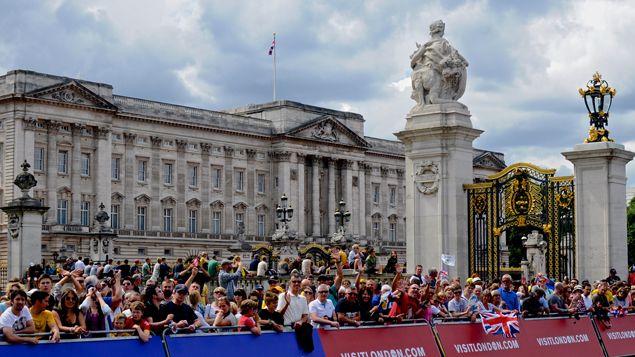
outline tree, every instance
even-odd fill
[[[627,236],[628,258],[629,266],[635,263],[635,196],[630,201],[627,210]]]

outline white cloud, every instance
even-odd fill
[[[213,88],[200,78],[200,67],[197,65],[188,65],[176,71],[175,72],[180,82],[191,95],[204,101],[209,103],[215,101]]]

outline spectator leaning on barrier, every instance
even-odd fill
[[[317,328],[320,327],[329,326],[339,328],[339,324],[337,320],[337,316],[335,312],[335,308],[332,302],[328,299],[329,287],[327,284],[320,284],[317,289],[317,299],[313,301],[309,304],[309,312],[312,325]]]
[[[278,332],[283,332],[284,319],[282,315],[276,309],[278,302],[278,294],[270,292],[267,292],[264,297],[264,303],[265,307],[259,311],[259,321],[261,325],[263,330],[274,330]]]
[[[354,326],[361,326],[361,312],[358,300],[358,291],[354,287],[350,287],[345,290],[345,297],[339,300],[335,310],[337,314],[338,321],[343,325]]]
[[[16,334],[31,334],[35,332],[34,321],[33,323],[32,317],[26,305],[27,301],[27,293],[23,290],[16,290],[10,293],[10,300],[12,304],[11,308],[7,309],[0,317],[0,329],[5,340],[10,343],[24,343],[37,344],[38,340],[33,337],[21,337]]]
[[[501,299],[504,304],[503,308],[508,310],[515,311],[520,311],[520,305],[519,300],[517,294],[513,291],[512,286],[512,277],[508,274],[504,274],[501,280],[503,286],[498,289]]]
[[[47,309],[49,300],[49,293],[39,290],[34,291],[30,296],[31,304],[30,314],[31,314],[35,329],[35,333],[44,333],[51,332],[50,340],[57,343],[60,339],[60,331],[56,323],[51,311]]]
[[[284,325],[291,326],[295,329],[298,328],[308,320],[308,305],[305,298],[301,294],[300,288],[301,280],[300,275],[294,272],[290,277],[288,290],[278,296],[278,305],[276,310],[282,314],[284,318]]]
[[[257,313],[258,307],[258,303],[249,299],[242,302],[240,306],[240,310],[241,316],[238,321],[238,325],[243,327],[239,328],[239,331],[247,330],[253,332],[251,333],[258,336],[261,334],[261,330],[259,322],[259,316]]]
[[[185,303],[185,301],[189,292],[187,287],[183,284],[178,284],[175,288],[172,300],[160,307],[159,314],[159,319],[166,320],[171,315],[175,323],[177,328],[187,329],[192,332],[201,325],[193,309]]]

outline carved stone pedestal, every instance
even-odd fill
[[[425,267],[437,267],[448,271],[451,277],[458,275],[465,279],[468,272],[468,256],[466,239],[467,231],[467,201],[462,185],[473,183],[473,150],[472,143],[483,131],[472,128],[469,111],[462,104],[456,103],[431,104],[412,111],[407,117],[407,122],[404,130],[395,134],[405,145],[406,167],[406,239],[408,248],[407,257],[408,270],[412,272],[417,264],[421,264]],[[456,255],[456,266],[452,267],[441,266],[441,254]]]

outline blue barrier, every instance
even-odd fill
[[[259,336],[255,336],[251,332],[237,333],[204,333],[169,335],[165,337],[168,352],[170,357],[184,356],[189,357],[217,353],[242,356],[297,356],[320,357],[325,356],[317,331],[313,329],[314,352],[306,353],[301,350],[296,340],[295,332],[291,331],[281,333],[266,331]]]
[[[36,345],[0,343],[0,355],[5,356],[70,356],[113,357],[114,355],[121,354],[135,356],[164,356],[165,354],[161,338],[160,336],[154,336],[146,343],[141,342],[138,337],[96,338],[87,339],[65,340],[55,343],[45,340]]]

